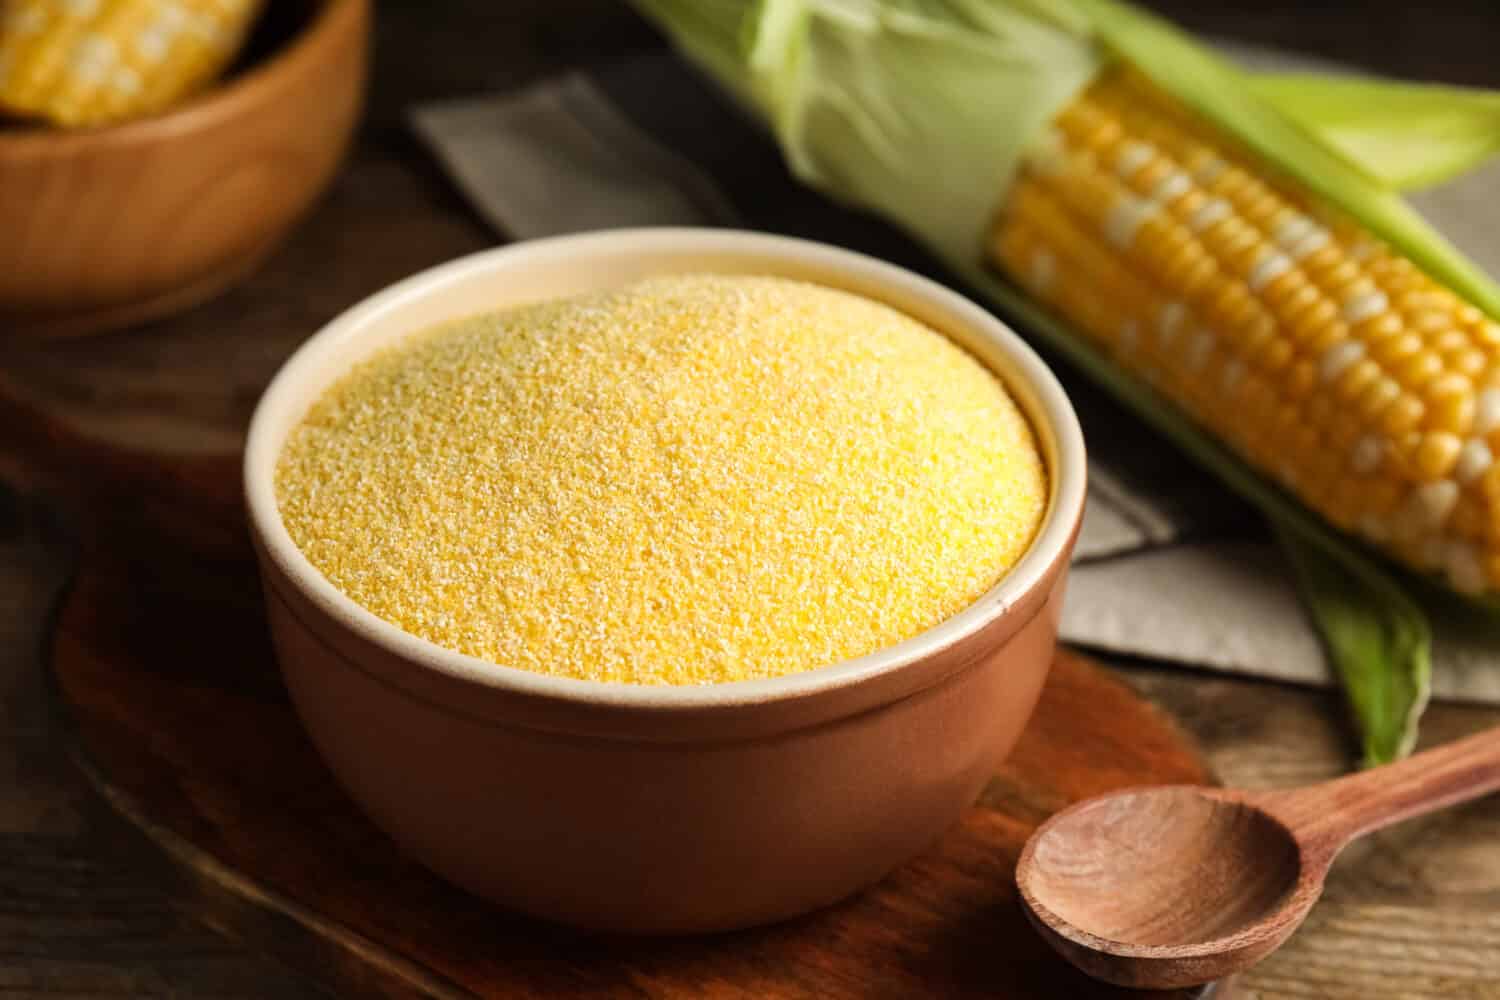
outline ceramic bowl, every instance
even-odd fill
[[[774,921],[822,907],[864,888],[929,847],[957,822],[1015,743],[1032,711],[1052,659],[1068,561],[1084,508],[1085,454],[1078,422],[1060,385],[1036,355],[993,315],[931,281],[866,256],[801,240],[724,230],[640,229],[546,239],[479,253],[417,275],[361,303],[330,323],[287,362],[258,405],[244,458],[248,504],[277,655],[296,708],[324,759],[361,808],[411,855],[459,886],[526,913],[586,927],[646,933],[711,931]],[[278,517],[272,474],[285,438],[318,395],[360,359],[410,332],[458,316],[685,270],[784,275],[851,291],[904,310],[965,346],[1003,379],[1033,424],[1050,472],[1052,497],[1037,539],[1012,571],[968,609],[912,639],[864,657],[785,677],[693,687],[640,686],[573,680],[500,667],[438,647],[385,623],[340,593],[301,554]]]
[[[174,313],[213,296],[245,275],[270,252],[328,183],[349,142],[364,92],[371,0],[271,0],[267,23],[296,22],[291,34],[262,59],[202,95],[163,115],[92,129],[6,128],[0,131],[0,293],[0,339],[68,336],[106,331]]]

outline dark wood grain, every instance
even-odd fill
[[[46,835],[0,834],[0,997],[127,996],[210,995],[228,1000],[250,1000],[272,996],[294,1000],[316,996],[314,988],[194,920],[161,891],[161,882],[143,867],[119,863],[86,844]]]
[[[174,870],[179,895],[211,923],[255,941],[343,991],[388,995],[543,996],[565,994],[688,996],[1109,996],[1054,957],[1027,926],[1014,898],[1013,869],[1021,845],[1038,820],[1083,796],[1131,784],[1206,781],[1205,766],[1185,733],[1125,686],[1073,654],[1061,654],[1034,721],[1014,756],[963,822],[939,847],[856,899],[811,917],[763,930],[701,938],[651,941],[578,934],[502,912],[448,887],[405,858],[352,807],[313,753],[278,682],[253,586],[186,590],[134,575],[127,565],[92,563],[75,579],[57,621],[48,662],[84,768],[109,804],[140,830]]]
[[[273,996],[295,1000],[316,995],[310,983],[209,929],[182,911],[163,890],[161,880],[146,867],[115,855],[113,839],[94,822],[93,796],[71,772],[54,718],[46,708],[46,688],[37,657],[52,617],[50,610],[67,569],[67,548],[48,514],[0,484],[0,757],[0,998],[141,996],[212,997],[239,1000]]]
[[[208,456],[232,469],[244,421],[260,387],[283,356],[324,320],[385,281],[493,240],[405,134],[405,108],[412,102],[509,88],[567,66],[597,63],[656,43],[651,31],[615,0],[381,0],[370,110],[351,166],[296,235],[242,290],[172,321],[80,344],[0,352],[0,479],[32,488],[55,486],[50,505],[66,507],[100,544],[132,540],[139,555],[159,551],[152,533],[234,553],[244,549],[223,475],[177,464],[176,456]],[[0,900],[25,895],[31,908],[0,933],[0,997],[133,995],[293,997],[310,989],[250,953],[163,917],[167,899],[145,872],[100,855],[116,830],[83,841],[84,801],[56,763],[61,747],[42,711],[35,640],[66,555],[27,544],[12,546],[0,528],[0,793]],[[1299,936],[1247,978],[1248,992],[1262,999],[1500,997],[1500,803],[1490,801],[1393,829],[1352,847],[1333,871],[1324,899]],[[1296,50],[1412,77],[1494,86],[1500,83],[1493,42],[1500,32],[1500,8],[1488,0],[1446,0],[1433,4],[1372,0],[1150,1],[1197,31]],[[1334,776],[1350,766],[1338,695],[1138,664],[1124,664],[1133,683],[1198,737],[1226,782],[1255,787],[1285,787]],[[1437,704],[1424,720],[1424,742],[1437,743],[1500,721],[1495,710]],[[138,914],[114,925],[89,915],[95,909]],[[75,884],[57,881],[58,857],[80,874]],[[115,905],[123,881],[132,884],[129,905]]]

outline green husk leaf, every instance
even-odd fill
[[[1327,551],[1320,536],[1303,534],[1295,523],[1278,523],[1273,517],[1283,547],[1293,567],[1304,602],[1321,633],[1361,733],[1364,766],[1376,766],[1409,754],[1414,746],[1418,721],[1431,694],[1431,632],[1427,616],[1408,595],[1364,560]]]
[[[795,173],[820,191],[890,217],[937,252],[957,273],[1271,518],[1287,544],[1314,619],[1322,631],[1362,732],[1367,761],[1385,761],[1409,750],[1426,696],[1431,637],[1425,616],[1379,561],[1262,476],[1166,400],[1117,366],[1075,328],[984,267],[983,238],[1023,152],[1040,128],[1092,78],[1100,64],[1098,40],[1312,190],[1355,217],[1459,293],[1497,315],[1500,289],[1427,226],[1400,198],[1253,93],[1245,77],[1166,25],[1114,0],[771,0],[758,4],[716,0],[635,0],[671,32],[680,45],[770,122]]]
[[[1255,73],[1248,76],[1252,92],[1334,148],[1375,182],[1404,192],[1433,186],[1469,171],[1500,151],[1500,93],[1471,89],[1370,78],[1297,73]]]
[[[878,209],[948,258],[979,257],[986,229],[1031,139],[1096,76],[1100,54],[1077,32],[1086,25],[1064,5],[1033,3],[996,4],[979,0],[764,0],[759,4],[693,0],[638,0],[639,5],[769,122],[793,171],[804,181],[841,200]],[[736,54],[728,50],[733,38],[745,46]]]
[[[1428,274],[1493,317],[1500,320],[1500,286],[1449,243],[1394,191],[1374,181],[1337,151],[1256,95],[1249,77],[1163,20],[1117,0],[1056,0],[1069,3],[1086,13],[1106,46],[1213,123],[1236,138],[1268,164],[1289,175],[1322,200],[1337,207],[1412,260]]]

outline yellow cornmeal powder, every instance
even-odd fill
[[[293,539],[335,586],[381,618],[434,643],[506,666],[585,679],[650,684],[698,684],[784,675],[863,655],[915,635],[966,607],[1018,560],[1036,532],[1047,498],[1046,475],[1030,428],[997,379],[962,349],[906,315],[852,294],[778,278],[685,275],[651,280],[616,290],[465,319],[412,337],[360,364],[319,399],[287,442],[275,476],[280,509]]]

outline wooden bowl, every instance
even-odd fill
[[[370,0],[273,0],[266,15],[273,25],[301,15],[293,36],[213,90],[164,115],[104,128],[72,131],[25,127],[0,129],[0,330],[0,338],[80,335],[117,328],[177,312],[219,293],[254,268],[326,186],[347,147],[361,104],[366,72],[370,14]]]
[[[589,927],[638,932],[710,931],[763,923],[810,911],[858,891],[931,845],[957,821],[1022,734],[1052,659],[1068,562],[1083,510],[1085,462],[1081,433],[1064,391],[1036,355],[993,315],[928,280],[865,256],[801,240],[720,230],[621,230],[524,243],[473,255],[404,281],[344,313],[301,347],[268,388],[252,421],[245,458],[247,502],[278,657],[290,694],[317,747],[356,802],[418,860],[470,891],[532,914]],[[858,659],[773,679],[675,688],[583,681],[498,666],[442,648],[383,621],[339,592],[296,547],[280,518],[273,488],[274,468],[286,437],[318,396],[360,359],[414,331],[456,316],[683,271],[771,274],[817,282],[886,302],[953,338],[1003,377],[1035,429],[1052,478],[1049,507],[1036,539],[1014,568],[975,604],[919,636]]]

